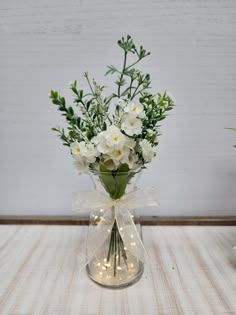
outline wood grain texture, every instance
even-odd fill
[[[236,184],[235,151],[235,133],[223,128],[235,126],[236,118],[236,57],[236,0],[138,0],[134,1],[116,0],[101,0],[97,1],[85,0],[1,0],[0,5],[0,143],[0,214],[5,215],[73,215],[69,210],[73,191],[89,188],[90,183],[86,176],[78,177],[74,170],[69,152],[49,129],[55,125],[64,125],[64,122],[54,107],[49,103],[48,95],[49,89],[56,89],[72,103],[72,96],[68,87],[68,82],[77,78],[79,87],[85,87],[83,74],[87,69],[99,84],[108,86],[104,93],[109,94],[114,86],[111,82],[111,77],[102,77],[109,63],[121,68],[122,64],[122,54],[117,47],[116,42],[122,35],[131,34],[138,44],[142,45],[153,53],[141,66],[142,70],[152,75],[152,92],[168,90],[173,94],[178,104],[162,124],[160,144],[157,150],[157,157],[144,173],[141,185],[159,186],[161,205],[157,211],[153,209],[143,209],[142,215],[156,215],[160,216],[173,215],[235,215],[236,197],[235,190]]]
[[[140,221],[141,225],[147,226],[164,225],[194,225],[221,226],[219,225],[229,226],[236,225],[236,217],[232,216],[204,217],[195,216],[187,217],[175,217],[171,216],[167,217],[149,216],[141,216]],[[29,224],[66,225],[89,225],[89,217],[83,217],[49,216],[0,216],[0,224]]]
[[[7,315],[48,315],[111,315],[156,315],[160,314],[173,315],[192,315],[199,314],[203,315],[236,314],[236,301],[235,297],[236,289],[236,255],[232,248],[236,242],[236,227],[143,227],[143,233],[144,243],[150,257],[150,265],[146,266],[144,275],[138,283],[128,288],[115,291],[102,288],[88,279],[85,271],[79,271],[79,265],[75,255],[83,250],[84,240],[87,228],[79,226],[51,226],[1,225],[0,230],[0,315]]]

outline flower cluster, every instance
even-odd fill
[[[159,127],[158,122],[166,118],[166,112],[173,108],[174,102],[170,94],[166,93],[149,94],[146,90],[150,88],[150,75],[143,73],[133,66],[150,54],[141,46],[137,49],[131,37],[127,35],[127,39],[122,38],[117,44],[124,50],[124,60],[123,69],[119,70],[113,66],[108,66],[108,70],[106,74],[118,74],[116,82],[118,86],[118,92],[104,98],[103,93],[104,87],[99,86],[94,80],[91,82],[86,72],[85,75],[90,90],[87,94],[77,88],[77,81],[70,83],[70,87],[75,96],[74,102],[78,109],[77,111],[71,106],[67,106],[64,97],[59,96],[58,92],[54,91],[49,92],[53,104],[57,105],[59,109],[65,117],[68,124],[66,132],[64,128],[51,128],[58,132],[63,144],[70,147],[71,153],[74,159],[74,164],[79,171],[96,170],[100,170],[101,166],[109,171],[117,171],[121,165],[126,165],[129,170],[136,170],[143,167],[145,163],[150,162],[155,155],[154,147],[158,145]],[[137,60],[131,64],[127,64],[127,57],[130,52],[137,56]],[[110,110],[113,106],[114,110]]]

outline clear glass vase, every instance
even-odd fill
[[[120,288],[128,286],[139,280],[142,275],[144,268],[143,260],[140,255],[139,240],[141,243],[142,235],[139,217],[134,215],[134,211],[130,212],[127,208],[127,203],[118,202],[136,189],[136,181],[139,175],[134,172],[110,172],[95,172],[91,173],[95,189],[95,193],[107,200],[104,207],[98,209],[94,209],[90,217],[90,221],[87,238],[87,259],[88,257],[87,271],[90,278],[97,283],[103,286],[111,288]]]

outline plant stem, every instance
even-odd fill
[[[120,78],[120,83],[123,78],[125,69],[126,69],[126,64],[127,56],[127,52],[125,49],[124,54],[124,62],[122,72]],[[118,88],[118,96],[120,99],[120,93],[121,85],[119,85]]]
[[[140,82],[135,89],[133,93],[133,94],[130,99],[132,100],[137,94],[136,93],[140,86],[141,86]]]
[[[117,225],[117,222],[115,221],[112,228],[111,234],[108,251],[107,256],[107,264],[112,258],[113,255],[113,271],[114,277],[116,277],[117,271],[117,263],[119,267],[121,262],[121,257],[123,258],[124,262],[128,269],[127,258],[127,256],[124,248],[124,244]]]
[[[117,225],[116,223],[116,228],[114,230],[114,245],[115,249],[114,254],[114,278],[116,275],[116,262],[117,256],[116,258],[117,254],[117,240],[116,236],[117,232]]]
[[[130,65],[126,67],[126,71],[127,70],[132,67],[140,61],[141,59],[140,58],[138,59],[133,63]]]

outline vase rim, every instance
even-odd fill
[[[120,171],[116,173],[116,176],[120,176],[130,174],[136,174],[141,172],[142,170],[142,168],[141,168],[137,170],[130,170],[126,172],[122,171],[120,173]],[[101,175],[106,175],[108,176],[113,175],[111,170],[108,172],[101,171],[97,170],[89,170],[90,173],[96,175],[103,174]]]

